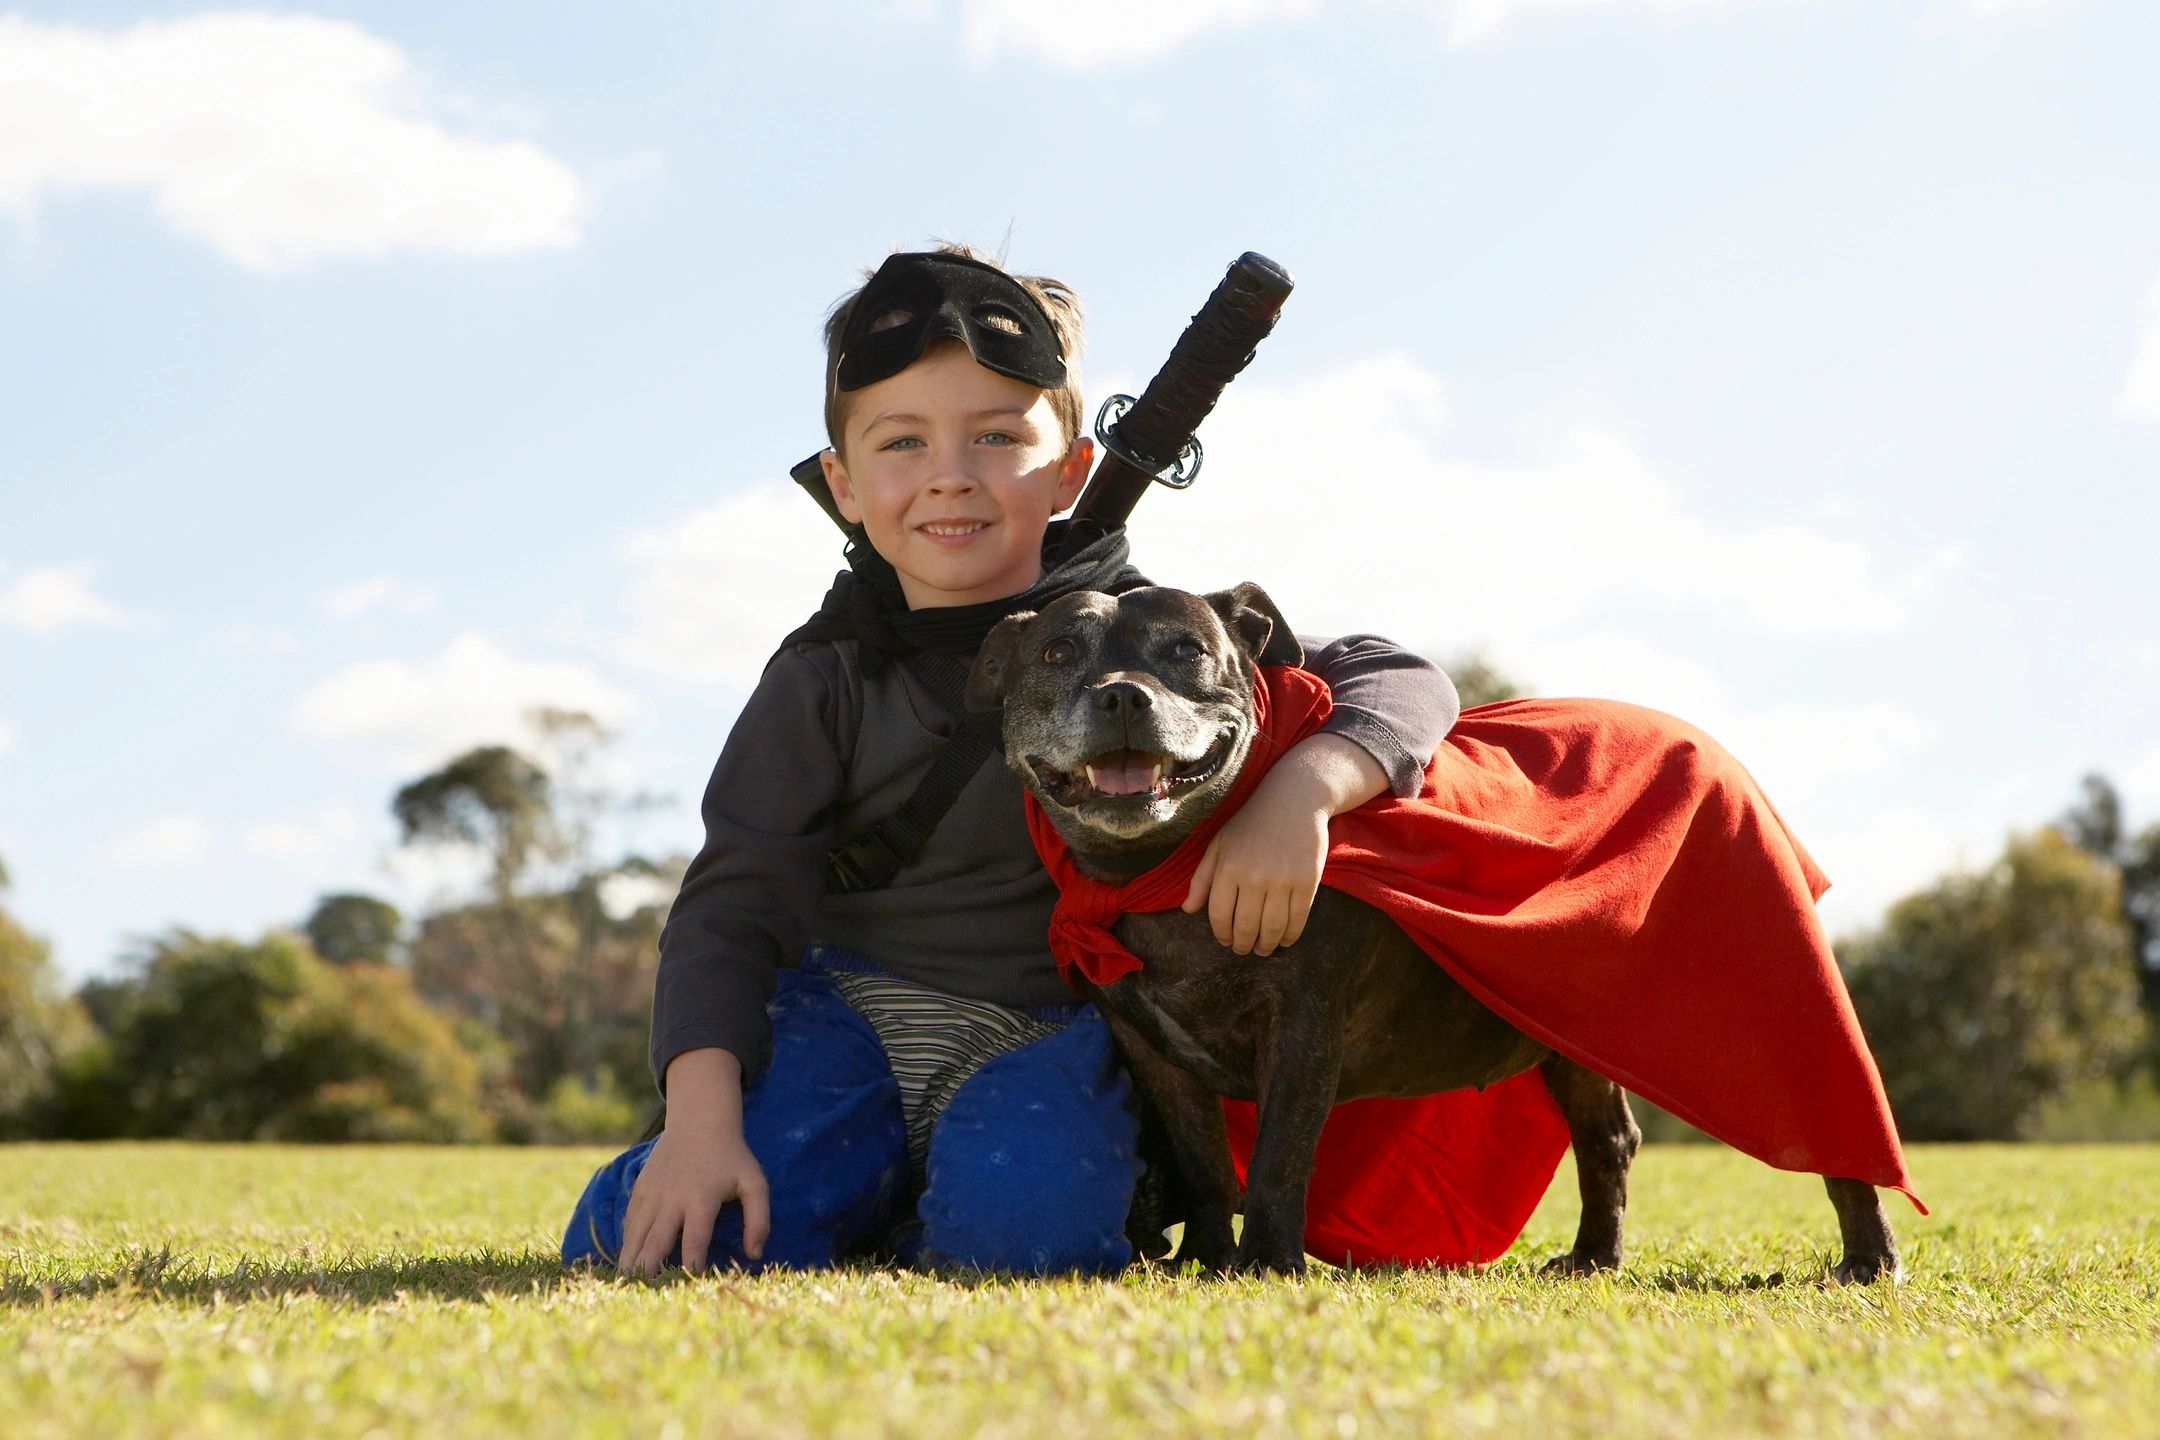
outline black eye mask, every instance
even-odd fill
[[[958,256],[924,251],[890,255],[857,296],[841,337],[837,381],[840,391],[855,391],[899,373],[920,358],[932,340],[961,339],[979,366],[1047,390],[1064,385],[1068,371],[1051,322],[1039,302],[1009,276],[994,267]]]

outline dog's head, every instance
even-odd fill
[[[1141,588],[1117,597],[1087,591],[1062,597],[1039,612],[1012,615],[990,631],[970,676],[966,700],[973,711],[1002,709],[1006,757],[1078,856],[1111,856],[1167,848],[1188,833],[1229,793],[1253,739],[1252,693],[1256,663],[1301,664],[1303,650],[1271,600],[1258,586],[1248,583],[1206,596],[1160,587]]]

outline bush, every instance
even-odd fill
[[[2013,838],[1998,863],[1978,873],[1953,875],[1893,906],[1881,930],[1845,944],[1840,955],[1854,1003],[1882,1071],[1885,1087],[1904,1135],[1915,1140],[2008,1140],[2020,1137],[2045,1106],[2080,1084],[2127,1077],[2144,1035],[2114,867],[2082,851],[2053,829]]]
[[[2021,1138],[2050,1143],[2148,1143],[2160,1141],[2160,1089],[2149,1072],[2140,1070],[2124,1081],[2090,1081],[2077,1085],[2039,1106],[2026,1123]]]
[[[629,1144],[641,1130],[646,1118],[639,1108],[640,1101],[624,1093],[612,1076],[602,1072],[587,1078],[564,1076],[550,1089],[541,1108],[534,1138],[540,1142],[561,1144],[590,1143]]]
[[[478,1063],[459,1041],[448,1020],[424,1006],[405,974],[379,965],[329,966],[292,933],[274,932],[253,944],[176,932],[155,943],[132,977],[100,987],[95,1006],[109,1025],[106,1054],[75,1086],[71,1101],[83,1129],[110,1125],[124,1135],[205,1139],[400,1140],[454,1141],[484,1138],[490,1130],[480,1104]]]
[[[335,965],[360,963],[393,964],[403,923],[401,913],[386,902],[364,894],[343,893],[324,896],[301,928],[317,954]]]
[[[19,1138],[47,1132],[53,1123],[63,1074],[95,1043],[95,1032],[81,1004],[56,994],[48,945],[19,926],[5,910],[0,910],[0,1139]]]

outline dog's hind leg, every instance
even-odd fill
[[[1572,1250],[1547,1262],[1545,1273],[1574,1274],[1617,1268],[1621,1261],[1629,1169],[1642,1139],[1619,1085],[1556,1053],[1541,1063],[1542,1074],[1569,1127],[1578,1179],[1581,1209],[1578,1231]]]
[[[1826,1189],[1838,1215],[1844,1254],[1833,1273],[1838,1283],[1872,1283],[1879,1279],[1897,1280],[1900,1266],[1895,1239],[1875,1188],[1866,1182],[1850,1178],[1825,1177]]]
[[[1185,1207],[1183,1236],[1177,1252],[1168,1262],[1175,1268],[1194,1261],[1206,1271],[1219,1274],[1229,1271],[1236,1250],[1231,1218],[1237,1205],[1237,1179],[1231,1163],[1221,1099],[1189,1073],[1165,1060],[1142,1035],[1106,1005],[1102,1009],[1137,1086],[1155,1112],[1169,1145]]]

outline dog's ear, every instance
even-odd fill
[[[1257,664],[1303,665],[1304,655],[1301,644],[1267,593],[1254,582],[1241,582],[1229,590],[1210,593],[1204,597],[1221,618],[1227,629]]]
[[[1000,621],[987,635],[970,670],[964,694],[965,707],[971,714],[1001,710],[1011,661],[1026,625],[1035,618],[1034,612],[1018,612]]]

